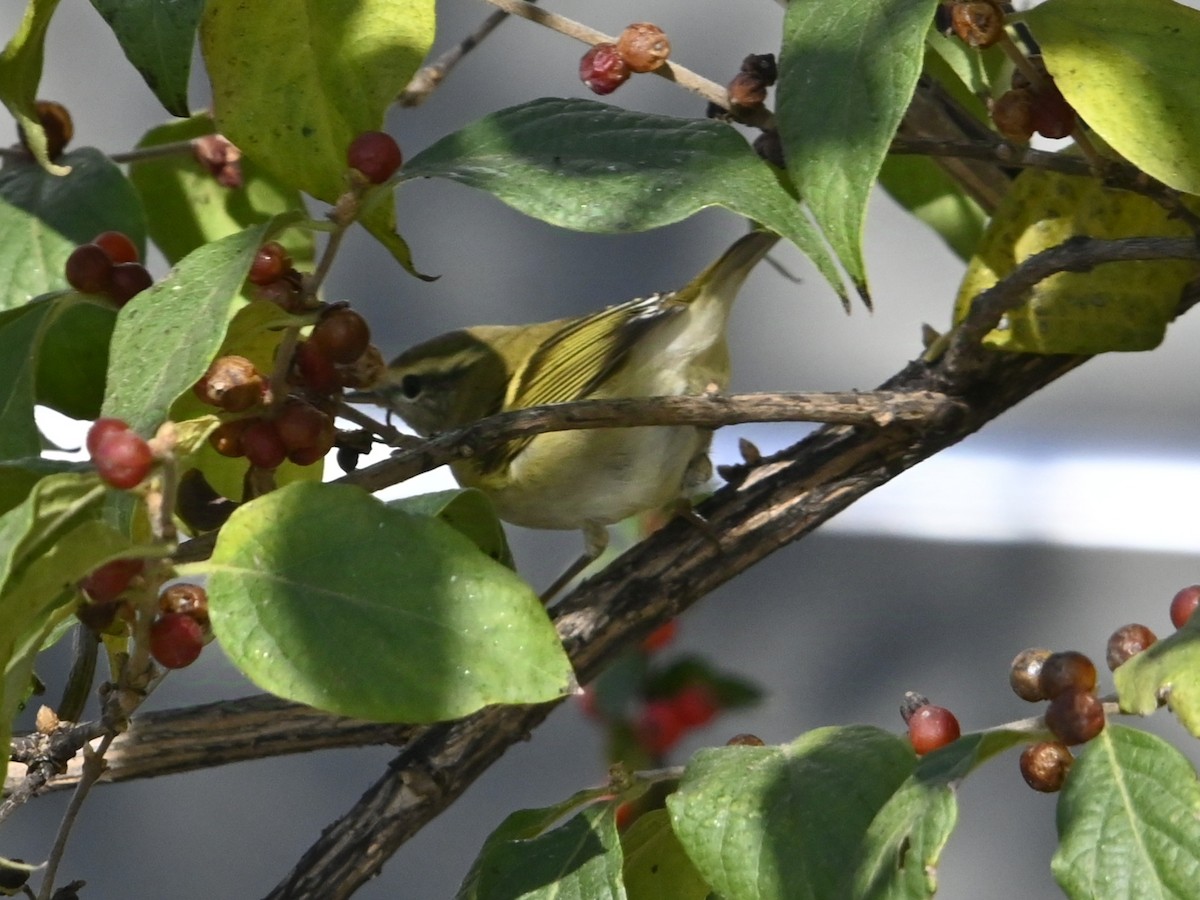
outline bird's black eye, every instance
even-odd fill
[[[417,398],[421,394],[423,387],[422,380],[420,376],[411,373],[403,376],[401,380],[400,386],[402,394],[408,399],[412,400]]]

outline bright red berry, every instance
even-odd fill
[[[1047,728],[1064,744],[1071,746],[1086,742],[1097,736],[1105,727],[1105,716],[1102,703],[1097,696],[1089,691],[1069,690],[1054,698],[1048,706],[1044,717]]]
[[[118,231],[107,231],[98,235],[93,239],[92,243],[100,247],[107,254],[114,264],[140,262],[140,257],[136,245],[127,235]]]
[[[110,431],[96,442],[96,447],[92,455],[92,460],[101,479],[112,486],[121,489],[131,489],[143,481],[153,465],[153,454],[147,442],[135,432],[127,429]]]
[[[960,737],[961,729],[957,719],[949,710],[939,706],[928,704],[914,711],[908,719],[908,729],[910,741],[917,755],[923,755],[950,744]]]
[[[89,429],[85,443],[89,456],[93,456],[102,440],[108,435],[122,431],[128,431],[130,426],[122,420],[109,417],[105,417],[96,420]]]
[[[379,131],[369,131],[358,135],[349,146],[347,153],[348,166],[362,173],[371,184],[380,184],[388,180],[400,167],[403,161],[402,153],[395,139],[386,133]]]
[[[1179,590],[1172,600],[1170,606],[1170,618],[1176,629],[1182,629],[1192,617],[1200,603],[1200,585],[1192,585]]]
[[[675,639],[678,629],[678,619],[671,619],[657,628],[644,638],[641,644],[642,651],[650,653],[660,650],[669,644]]]
[[[1094,691],[1097,681],[1096,667],[1086,655],[1076,651],[1063,651],[1053,653],[1043,661],[1040,676],[1041,693],[1044,698],[1052,700],[1065,691],[1074,690],[1087,692]]]
[[[135,577],[141,574],[144,569],[144,559],[117,559],[104,564],[87,575],[80,583],[80,587],[93,603],[100,604],[110,603],[127,589]]]
[[[85,244],[75,248],[69,256],[65,264],[65,274],[68,284],[81,293],[93,294],[106,293],[111,287],[114,268],[113,261],[103,249],[95,244]]]
[[[168,613],[159,616],[151,625],[149,636],[149,649],[152,657],[162,666],[169,669],[183,668],[194,662],[202,652],[204,635],[201,625],[189,615],[182,613]]]
[[[614,43],[600,43],[591,47],[581,59],[579,67],[579,77],[592,92],[601,95],[612,93],[630,77],[630,70]]]
[[[693,684],[686,687],[669,699],[680,722],[687,728],[698,728],[712,721],[720,709],[718,700],[711,688],[703,684]]]
[[[634,727],[634,731],[637,742],[647,752],[655,756],[663,755],[676,745],[687,728],[680,718],[674,704],[665,700],[653,700],[645,705]]]

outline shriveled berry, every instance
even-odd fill
[[[1029,702],[1035,702],[1046,699],[1041,687],[1041,674],[1044,663],[1051,655],[1051,650],[1039,648],[1030,648],[1019,652],[1010,665],[1009,681],[1013,690],[1020,698]]]
[[[1045,712],[1046,727],[1063,743],[1069,746],[1080,744],[1090,740],[1096,736],[1103,730],[1105,723],[1103,704],[1095,694],[1089,691],[1069,690],[1052,699]]]
[[[294,359],[294,368],[297,382],[317,394],[332,394],[341,388],[342,383],[333,362],[321,347],[310,340],[300,343],[296,348]]]
[[[208,600],[206,591],[201,585],[190,583],[178,583],[167,587],[159,597],[159,608],[165,614],[177,613],[189,616],[203,627],[207,627],[209,623]]]
[[[370,184],[380,184],[388,180],[400,167],[403,161],[402,153],[395,139],[385,132],[377,131],[369,131],[359,134],[351,143],[347,152],[347,162],[350,167],[362,173]]]
[[[119,231],[105,231],[94,238],[92,242],[104,250],[114,264],[140,262],[140,257],[137,248],[131,238]]]
[[[346,446],[339,446],[336,455],[336,461],[339,468],[345,473],[349,473],[357,470],[362,455],[361,451],[354,447]]]
[[[276,468],[287,458],[287,450],[273,423],[262,419],[253,419],[248,421],[242,435],[242,443],[244,454],[251,464],[259,468],[271,470]]]
[[[1106,662],[1110,670],[1114,670],[1134,656],[1140,653],[1157,641],[1157,637],[1152,630],[1142,624],[1132,623],[1117,629],[1109,638],[1106,647]]]
[[[96,444],[96,448],[92,455],[92,460],[101,479],[111,486],[120,489],[131,489],[143,481],[153,465],[153,454],[147,442],[133,430],[114,430],[103,436]]]
[[[138,262],[118,263],[113,266],[111,283],[109,294],[118,305],[122,306],[134,297],[153,285],[153,278],[145,267]]]
[[[614,43],[601,42],[591,47],[582,57],[579,66],[579,77],[592,92],[602,96],[611,93],[630,78],[630,70]]]
[[[274,421],[275,427],[288,452],[305,449],[319,448],[322,457],[331,450],[336,433],[333,421],[328,415],[305,401],[292,398],[285,403]]]
[[[209,436],[209,443],[219,455],[231,458],[239,458],[245,455],[242,442],[242,436],[248,420],[242,419],[221,423]]]
[[[1200,585],[1192,585],[1179,590],[1170,603],[1170,618],[1176,629],[1182,629],[1192,617],[1200,603]]]
[[[642,640],[641,647],[644,652],[651,653],[662,649],[674,640],[678,630],[678,619],[671,619],[654,630]]]
[[[726,743],[726,746],[765,746],[765,742],[759,737],[750,733],[740,733],[730,738]]]
[[[195,394],[202,401],[229,412],[239,412],[244,411],[262,402],[263,393],[267,386],[266,380],[250,359],[236,355],[228,355],[216,358],[210,365],[206,373],[194,387]]]
[[[766,87],[760,78],[755,75],[744,72],[738,72],[727,86],[727,95],[731,105],[748,109],[761,107],[766,100],[767,92]]]
[[[204,636],[202,627],[195,619],[188,615],[180,613],[167,613],[159,616],[151,625],[149,635],[149,648],[151,656],[162,666],[169,669],[183,668],[193,663],[199,656],[203,647]]]
[[[964,43],[974,48],[984,49],[993,45],[999,41],[1004,33],[1004,13],[997,4],[986,0],[966,0],[966,2],[956,2],[951,9],[951,28]]]
[[[1097,673],[1094,663],[1085,654],[1075,651],[1054,652],[1043,662],[1039,680],[1042,697],[1051,700],[1069,690],[1086,691],[1094,691],[1097,683]]]
[[[117,559],[104,564],[91,572],[80,583],[80,588],[94,604],[103,604],[113,601],[127,590],[134,578],[144,571],[144,559]]]
[[[777,79],[777,66],[774,54],[768,53],[764,54],[751,54],[745,57],[740,67],[741,72],[755,76],[763,85],[768,87],[774,84]]]
[[[781,139],[777,130],[769,129],[760,133],[753,143],[753,148],[759,157],[771,164],[781,168],[786,168]]]
[[[678,718],[685,728],[697,728],[710,722],[719,711],[719,702],[712,689],[703,684],[693,684],[685,687],[670,699]]]
[[[72,118],[66,107],[55,101],[40,100],[35,103],[35,114],[45,133],[48,157],[53,161],[59,157],[74,136],[74,130]],[[24,128],[18,125],[19,140],[26,150],[30,150]]]
[[[1051,793],[1061,790],[1074,761],[1071,751],[1062,743],[1046,741],[1032,744],[1022,752],[1019,763],[1021,774],[1028,785],[1038,792]]]
[[[117,432],[130,430],[128,424],[122,420],[110,417],[104,417],[96,420],[89,429],[86,437],[85,444],[89,456],[93,456],[102,440],[107,436]]]
[[[114,266],[112,260],[104,250],[95,244],[84,244],[75,248],[68,257],[65,266],[65,276],[69,285],[81,293],[96,294],[108,292],[112,283]]]
[[[365,352],[370,342],[370,328],[361,315],[349,308],[342,307],[331,310],[316,324],[310,337],[334,363],[347,364],[354,362]]]
[[[998,132],[1008,140],[1018,143],[1027,143],[1035,132],[1033,115],[1034,99],[1032,91],[1024,88],[1016,88],[1006,92],[993,102],[990,111],[992,120]]]
[[[1056,139],[1068,137],[1075,128],[1077,117],[1075,111],[1053,83],[1048,83],[1040,90],[1033,93],[1031,112],[1031,120],[1034,130],[1046,138]]]
[[[651,23],[634,23],[625,28],[619,36],[616,45],[617,51],[630,71],[636,73],[647,73],[659,68],[666,62],[670,55],[671,48],[670,43],[662,29]]]
[[[958,739],[961,734],[960,726],[955,716],[948,709],[928,703],[916,710],[908,719],[908,730],[910,741],[917,755],[923,755],[945,746]]]
[[[284,247],[279,242],[271,241],[261,246],[257,252],[248,275],[248,280],[253,284],[260,286],[265,286],[281,278],[286,270],[291,266],[292,262]]]
[[[634,735],[639,746],[651,755],[661,756],[674,747],[685,733],[686,727],[673,704],[665,700],[654,700],[646,704],[634,725]]]

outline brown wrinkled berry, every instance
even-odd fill
[[[1106,662],[1110,670],[1114,670],[1134,656],[1140,653],[1157,641],[1157,637],[1152,630],[1142,624],[1132,623],[1117,629],[1109,638],[1106,647]]]
[[[240,419],[221,423],[209,436],[209,443],[218,454],[231,458],[238,458],[243,456],[242,435],[248,420]]]
[[[984,49],[993,45],[999,41],[1004,33],[1004,14],[998,5],[987,0],[965,0],[965,2],[955,2],[951,9],[951,28],[958,37],[969,46],[978,49]]]
[[[1047,707],[1045,717],[1046,726],[1062,743],[1071,746],[1087,742],[1095,737],[1103,730],[1105,723],[1105,716],[1102,703],[1093,692],[1080,690],[1068,690],[1054,698]]]
[[[766,100],[767,92],[765,84],[755,75],[744,72],[738,72],[727,86],[727,94],[729,101],[732,106],[750,109],[761,107]]]
[[[172,613],[186,615],[192,618],[203,628],[207,628],[209,624],[208,599],[206,591],[202,586],[192,583],[176,583],[167,588],[159,595],[159,609],[166,614]]]
[[[194,387],[195,395],[204,402],[229,412],[242,412],[262,402],[267,383],[252,361],[236,354],[218,357],[211,363],[206,373]]]
[[[769,87],[774,84],[778,77],[775,55],[767,52],[766,54],[752,54],[745,57],[740,67],[740,71],[754,76],[765,86]]]
[[[582,57],[579,66],[579,77],[592,92],[601,95],[612,93],[630,77],[630,69],[618,51],[615,44],[603,42],[591,47]]]
[[[669,58],[671,49],[669,40],[660,27],[651,23],[634,23],[625,28],[618,38],[616,45],[617,51],[632,73],[648,73],[662,66]]]
[[[1015,657],[1010,666],[1009,678],[1012,689],[1020,698],[1029,702],[1036,702],[1047,698],[1042,692],[1040,676],[1044,662],[1051,654],[1050,650],[1038,648],[1031,648],[1022,651]]]
[[[1085,654],[1075,651],[1054,652],[1043,662],[1039,679],[1042,697],[1051,700],[1067,691],[1074,690],[1087,692],[1094,691],[1097,683],[1097,673],[1094,663]]]
[[[1003,94],[992,103],[990,112],[992,120],[998,132],[1008,140],[1018,143],[1027,143],[1035,132],[1033,116],[1034,97],[1032,92],[1025,88],[1015,88]]]
[[[1050,793],[1060,791],[1075,759],[1070,750],[1062,743],[1046,741],[1032,744],[1022,752],[1019,763],[1021,774],[1028,785],[1036,791]]]

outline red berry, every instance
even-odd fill
[[[106,231],[96,236],[91,242],[102,248],[114,264],[140,262],[140,256],[134,243],[127,235],[118,231]]]
[[[184,668],[194,662],[198,657],[203,647],[203,630],[200,624],[191,616],[181,613],[168,613],[160,616],[151,624],[149,635],[149,649],[152,656],[159,664],[168,669]]]
[[[630,69],[620,54],[615,44],[605,42],[592,46],[581,59],[579,67],[579,77],[592,92],[602,96],[613,92],[630,77]]]
[[[75,248],[65,263],[65,276],[69,284],[77,291],[90,294],[105,293],[109,290],[112,283],[114,268],[112,260],[103,249],[95,244],[85,244]]]
[[[652,631],[641,643],[642,650],[647,653],[651,653],[661,649],[673,641],[678,631],[678,619],[672,619]]]
[[[248,280],[254,285],[265,286],[281,278],[286,270],[291,267],[292,261],[285,249],[280,243],[272,241],[260,246],[248,275]]]
[[[182,614],[193,618],[202,628],[208,626],[209,620],[207,593],[201,585],[190,583],[177,583],[167,588],[159,597],[159,607],[163,614]]]
[[[1071,746],[1091,740],[1103,730],[1105,723],[1105,717],[1102,703],[1097,696],[1089,691],[1069,690],[1051,700],[1044,717],[1047,728],[1064,744]]]
[[[104,564],[87,575],[80,583],[80,588],[94,604],[104,604],[113,601],[128,588],[133,579],[144,571],[144,559],[117,559]]]
[[[653,700],[645,705],[634,727],[636,741],[644,750],[655,756],[663,755],[678,743],[686,729],[673,703],[663,700]]]
[[[241,412],[261,403],[267,382],[251,360],[237,355],[226,355],[213,361],[204,375],[193,389],[198,399],[228,412]]]
[[[1064,784],[1074,759],[1069,749],[1062,743],[1045,741],[1031,745],[1022,752],[1019,763],[1021,773],[1027,784],[1035,790],[1047,793],[1059,791]]]
[[[254,419],[248,421],[242,433],[242,445],[245,455],[252,465],[262,469],[275,469],[287,458],[287,450],[273,423],[262,419]]]
[[[1192,585],[1179,590],[1172,600],[1170,606],[1170,618],[1176,629],[1182,629],[1192,617],[1196,609],[1200,604],[1200,585]]]
[[[1050,83],[1041,90],[1034,93],[1031,109],[1031,120],[1034,130],[1045,137],[1053,139],[1064,138],[1070,135],[1075,128],[1077,117],[1075,112],[1056,86]]]
[[[630,71],[637,73],[647,73],[659,68],[668,60],[671,49],[670,42],[660,27],[650,23],[634,23],[625,28],[616,42],[617,51]]]
[[[102,440],[107,436],[117,432],[130,430],[128,424],[119,419],[107,417],[97,419],[89,429],[85,443],[89,456],[93,456]]]
[[[100,478],[111,486],[121,489],[131,489],[143,481],[153,465],[153,454],[147,442],[137,433],[127,429],[110,431],[96,442],[96,447],[92,459]]]
[[[274,421],[275,427],[292,461],[302,465],[308,464],[324,457],[332,448],[336,434],[334,423],[330,416],[303,400],[289,398]],[[312,459],[307,464],[291,457],[299,452],[303,459]]]
[[[909,737],[914,749],[918,755],[923,755],[945,746],[958,739],[961,733],[960,725],[953,713],[942,707],[929,704],[918,709],[909,717],[908,726]]]
[[[369,131],[360,134],[352,141],[347,152],[347,162],[350,167],[362,173],[370,184],[380,184],[388,180],[400,167],[403,160],[401,151],[396,141],[387,133],[379,131]]]
[[[147,289],[153,285],[153,278],[142,264],[134,262],[116,264],[113,266],[111,284],[109,291],[110,295],[118,305],[122,306],[138,294]]]
[[[686,728],[698,728],[712,721],[720,709],[719,703],[712,689],[703,684],[694,684],[684,688],[668,701],[673,705],[677,716]]]
[[[1076,651],[1064,651],[1053,653],[1043,661],[1040,676],[1041,693],[1044,698],[1052,700],[1064,692],[1070,690],[1089,692],[1095,690],[1097,679],[1096,669],[1092,661],[1085,655]]]
[[[1041,671],[1045,662],[1051,655],[1051,651],[1039,648],[1032,648],[1021,651],[1012,661],[1009,674],[1010,686],[1017,695],[1028,702],[1035,702],[1046,699],[1041,687]]]
[[[370,342],[370,329],[363,317],[352,309],[341,307],[331,311],[320,320],[314,328],[310,339],[335,363],[350,364],[364,354]]]
[[[341,388],[341,380],[333,362],[320,346],[310,340],[300,343],[296,348],[294,362],[299,383],[318,394],[333,394]]]
[[[1106,648],[1106,662],[1110,670],[1114,670],[1134,656],[1156,643],[1157,637],[1149,628],[1140,624],[1134,623],[1123,626],[1115,631],[1109,638]]]

